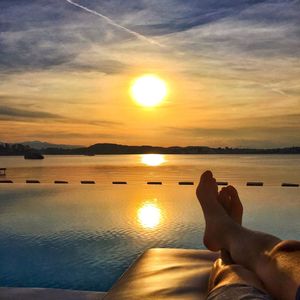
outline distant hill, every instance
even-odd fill
[[[275,149],[251,149],[231,148],[227,147],[223,148],[213,148],[205,146],[193,146],[181,147],[177,146],[169,147],[150,146],[146,145],[140,146],[133,146],[113,144],[103,143],[101,144],[96,144],[88,147],[84,150],[86,154],[145,154],[149,153],[168,154],[300,154],[300,147],[281,148]],[[76,151],[80,149],[75,149]]]
[[[0,155],[23,155],[29,152],[37,152],[48,155],[91,155],[128,154],[146,154],[150,153],[165,154],[300,154],[300,147],[265,149],[237,148],[231,148],[227,147],[223,148],[214,148],[203,146],[192,146],[182,147],[176,146],[170,147],[148,146],[150,145],[137,146],[121,145],[117,144],[103,143],[95,144],[88,147],[79,147],[64,145],[59,145],[37,142],[28,142],[33,144],[24,143],[20,144],[14,144],[0,143]],[[43,145],[43,147],[38,149],[36,145]]]
[[[25,146],[29,146],[31,148],[39,150],[43,149],[52,148],[67,149],[71,149],[83,147],[79,145],[74,145],[58,144],[54,144],[46,142],[36,141],[28,141],[19,143]]]
[[[28,146],[27,146],[20,144],[15,144],[1,143],[0,141],[0,155],[3,156],[22,155],[31,151],[33,150]]]

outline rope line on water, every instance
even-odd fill
[[[254,181],[250,181],[252,182],[246,182],[246,186],[249,187],[262,187],[264,186],[264,182]],[[180,181],[176,183],[181,186],[192,186],[196,184],[192,181]],[[285,182],[281,184],[281,187],[299,187],[299,184],[295,183],[291,183]],[[81,179],[80,184],[85,185],[97,184],[97,182],[93,180],[82,180]],[[32,179],[28,179],[24,182],[27,184],[38,184],[43,183],[39,180]],[[163,181],[147,181],[146,184],[149,185],[163,185]],[[20,182],[15,182],[12,180],[4,179],[6,180],[0,180],[0,184],[9,184],[18,183]],[[126,185],[129,183],[126,181],[112,181],[111,184],[116,185]],[[69,184],[69,182],[64,180],[56,180],[55,179],[54,184],[58,185],[59,184]],[[223,186],[227,186],[229,183],[225,181],[221,181],[216,183],[218,184],[216,185]]]

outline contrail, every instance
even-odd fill
[[[86,7],[74,2],[71,0],[66,0],[68,3],[72,5],[82,9],[103,19],[108,23],[113,26],[123,30],[139,39],[151,44],[153,44],[160,47],[166,47],[152,39],[148,38],[145,36],[139,33],[129,29],[117,23],[113,20],[106,16],[96,11],[90,9]]]

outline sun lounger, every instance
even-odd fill
[[[201,300],[206,298],[208,281],[213,261],[217,258],[218,254],[207,251],[178,249],[151,249],[144,253],[124,274],[103,299],[105,300],[174,300],[178,299],[183,300]]]
[[[206,299],[206,295],[209,276],[213,262],[218,256],[218,254],[203,250],[167,249],[152,249],[145,252],[123,275],[114,285],[108,293],[51,289],[15,288],[0,288],[0,299],[11,300],[101,300],[177,300],[202,300]]]

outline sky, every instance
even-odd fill
[[[133,145],[185,146],[190,145],[269,148],[274,147],[300,146],[300,1],[214,0],[50,0],[0,0],[0,142],[18,142],[36,140],[65,144],[88,145],[105,142]],[[167,82],[169,94],[162,104],[154,108],[145,108],[137,105],[130,97],[129,88],[135,78],[147,73],[156,74]]]

